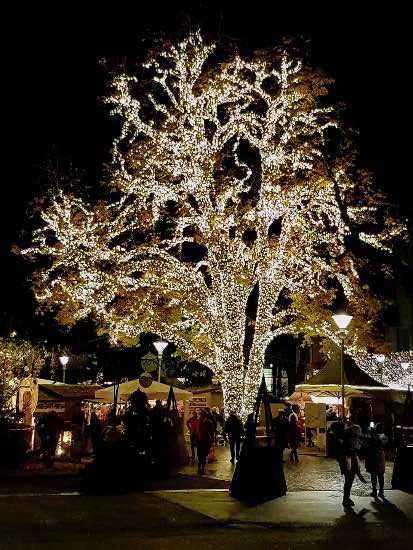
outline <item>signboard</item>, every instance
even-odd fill
[[[49,412],[54,411],[58,413],[64,413],[65,409],[65,407],[64,402],[43,401],[45,402],[38,402],[37,406],[35,410],[35,413],[42,414]]]
[[[194,397],[193,399],[189,401],[189,415],[192,416],[193,412],[197,412],[200,409],[205,408],[207,405],[207,397]]]
[[[316,431],[316,435],[314,439],[316,440],[316,445],[319,450],[326,450],[326,405],[323,403],[317,403],[305,402],[305,428],[312,428]]]

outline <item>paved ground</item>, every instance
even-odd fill
[[[288,491],[320,491],[324,490],[337,491],[342,491],[343,480],[336,460],[322,455],[318,455],[303,447],[299,453],[299,463],[290,463],[287,449],[284,454],[284,470],[287,483]],[[221,480],[231,481],[235,466],[230,463],[229,447],[218,447],[216,454],[219,461],[207,465],[205,476]],[[354,482],[352,494],[362,496],[368,496],[371,491],[370,483],[363,484],[356,478]],[[388,462],[386,466],[385,481],[385,490],[390,489],[393,466],[393,462]],[[197,464],[190,464],[179,471],[189,475],[197,473]],[[364,463],[361,461],[361,470],[369,482],[369,475],[365,472]]]
[[[373,545],[379,550],[386,549],[408,550],[412,547],[413,496],[389,488],[392,467],[388,465],[385,500],[374,500],[364,495],[370,490],[358,483],[354,492],[355,509],[344,509],[341,504],[342,494],[342,480],[335,460],[301,454],[299,464],[284,463],[289,493],[278,499],[260,504],[252,505],[233,499],[227,491],[232,472],[227,449],[218,449],[218,462],[208,465],[206,474],[198,476],[194,465],[184,468],[182,473],[165,480],[158,480],[147,484],[146,490],[134,493],[87,495],[82,493],[75,465],[70,476],[70,465],[52,470],[0,479],[0,550],[44,550],[45,546],[53,550],[114,549],[130,550],[138,548],[162,550],[182,550],[183,545],[200,550],[238,549],[245,550],[259,546],[263,549],[304,550],[360,550]]]

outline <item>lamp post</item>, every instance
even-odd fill
[[[167,346],[168,344],[169,343],[159,340],[154,342],[154,346],[158,354],[158,363],[159,361],[158,368],[158,382],[160,382],[161,367],[162,363],[162,358],[163,352]]]
[[[59,360],[62,365],[63,369],[63,373],[62,378],[63,383],[65,383],[66,373],[66,366],[69,360],[69,357],[65,355],[59,357]]]
[[[347,328],[353,317],[345,313],[337,314],[332,316],[335,323],[339,329],[339,334],[341,342],[341,364],[340,368],[341,372],[341,386],[342,408],[342,412],[343,422],[345,422],[344,392],[344,341],[346,333]]]

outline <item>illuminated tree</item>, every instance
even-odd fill
[[[5,339],[0,337],[0,422],[14,415],[15,410],[12,399],[16,397],[21,383],[24,378],[33,377],[37,377],[44,363],[44,354],[42,349],[33,345],[26,341],[17,341],[13,338]]]
[[[42,213],[43,226],[34,233],[34,244],[23,253],[48,257],[48,264],[35,272],[34,290],[41,307],[55,309],[58,320],[69,325],[91,314],[115,342],[131,343],[145,330],[177,344],[180,355],[207,365],[222,384],[226,408],[245,414],[252,409],[262,373],[264,355],[269,342],[278,335],[307,333],[336,338],[329,309],[339,288],[343,290],[355,319],[354,345],[367,342],[365,334],[378,318],[380,306],[366,284],[360,285],[359,272],[367,267],[365,249],[359,258],[350,246],[384,249],[401,230],[382,205],[382,196],[373,194],[369,176],[356,170],[353,154],[333,108],[323,106],[331,80],[290,55],[287,47],[243,57],[233,50],[224,53],[195,33],[176,45],[165,42],[151,53],[133,76],[122,71],[113,77],[111,95],[106,99],[123,126],[113,145],[113,158],[107,188],[118,196],[91,206],[74,195],[59,193]],[[335,149],[331,145],[332,132],[337,137]],[[367,317],[357,325],[357,317]]]

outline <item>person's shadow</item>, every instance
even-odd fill
[[[411,525],[411,520],[408,519],[405,513],[401,511],[398,507],[391,502],[385,498],[381,500],[377,499],[372,502],[372,505],[376,512],[373,512],[377,518],[379,518],[382,523],[387,523],[404,522]]]
[[[373,541],[372,540],[367,527],[367,523],[365,518],[366,514],[370,512],[368,509],[364,508],[357,512],[351,507],[344,507],[344,514],[337,519],[331,529],[327,530],[325,538],[319,547],[321,549],[330,550],[335,547],[344,548],[352,548],[356,539],[358,541],[363,541],[363,547]]]

